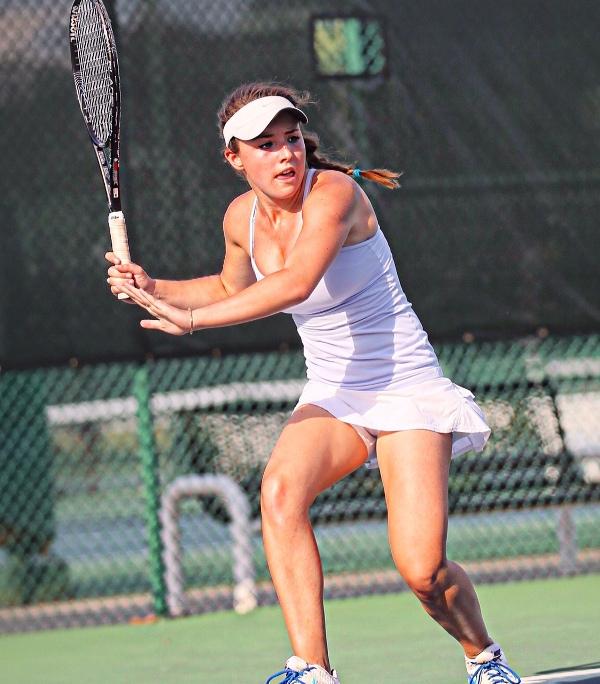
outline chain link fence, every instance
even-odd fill
[[[433,340],[457,340],[465,332],[496,338],[532,334],[541,324],[555,333],[596,332],[600,323],[597,230],[600,196],[600,91],[597,78],[600,48],[594,28],[600,19],[600,7],[596,2],[555,0],[499,3],[488,0],[435,0],[401,7],[393,0],[333,0],[325,6],[316,0],[295,3],[267,0],[112,0],[109,4],[119,44],[123,98],[123,197],[133,257],[155,277],[186,278],[219,271],[223,255],[222,218],[229,201],[246,187],[224,163],[215,114],[224,95],[245,80],[277,79],[310,90],[317,104],[309,107],[310,127],[319,133],[324,147],[365,168],[386,165],[404,172],[399,193],[365,184],[398,263],[402,282]],[[0,254],[0,287],[13,293],[0,304],[0,360],[15,367],[77,359],[88,361],[142,358],[149,352],[155,355],[274,349],[280,342],[296,347],[297,335],[289,317],[281,316],[245,326],[242,340],[238,328],[213,330],[179,341],[140,330],[131,310],[117,306],[106,294],[103,256],[108,244],[105,195],[73,91],[67,40],[69,0],[0,0],[0,99],[3,133],[0,150],[8,172],[0,176],[6,229]],[[106,320],[119,335],[107,335]]]
[[[295,352],[86,366],[78,368],[7,372],[0,375],[0,423],[4,437],[0,453],[0,630],[6,631],[134,619],[235,607],[241,611],[274,600],[261,544],[258,499],[262,469],[304,381],[303,358]],[[600,337],[585,336],[560,339],[534,338],[513,342],[440,345],[437,350],[446,373],[475,391],[493,429],[491,441],[482,455],[466,455],[455,459],[451,471],[449,556],[466,564],[477,579],[492,581],[600,571]],[[329,597],[402,588],[388,551],[383,492],[378,472],[362,468],[319,497],[310,511],[322,552]]]
[[[310,90],[318,102],[308,114],[325,147],[364,167],[383,165],[405,171],[400,193],[368,187],[406,290],[431,337],[448,376],[475,392],[494,431],[483,454],[458,457],[451,470],[449,556],[467,565],[475,579],[492,581],[600,570],[600,326],[597,218],[600,207],[600,46],[596,34],[600,5],[586,0],[510,2],[439,0],[400,6],[391,0],[355,0],[293,3],[268,0],[114,0],[108,3],[119,42],[123,92],[123,186],[133,255],[154,277],[187,278],[218,271],[224,254],[220,226],[226,205],[243,187],[223,162],[215,115],[223,95],[245,80],[280,80]],[[241,612],[274,600],[260,540],[258,494],[263,466],[305,380],[294,324],[285,316],[176,339],[140,330],[134,311],[106,295],[103,255],[108,245],[104,194],[73,91],[66,34],[70,0],[0,0],[0,86],[3,226],[0,277],[0,331],[0,632],[133,620],[234,607]],[[388,552],[383,493],[378,472],[360,469],[317,499],[311,511],[323,559],[328,597],[402,589]]]

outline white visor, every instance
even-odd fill
[[[268,96],[254,100],[240,108],[226,123],[223,130],[223,134],[227,147],[233,137],[246,141],[255,138],[266,129],[271,122],[281,111],[290,110],[294,112],[302,123],[308,123],[308,119],[305,113],[293,105],[291,101],[281,96]]]

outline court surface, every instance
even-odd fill
[[[269,674],[279,669],[290,652],[278,607],[265,607],[243,617],[232,613],[216,613],[153,624],[113,626],[6,636],[0,638],[1,681],[13,684],[130,684],[145,683],[262,684]],[[478,592],[491,635],[503,644],[513,666],[525,678],[526,684],[600,683],[600,574],[580,577],[480,586]],[[332,663],[339,670],[343,684],[465,684],[461,650],[422,610],[412,595],[404,593],[327,602],[327,612]],[[563,669],[564,674],[548,675],[548,670]],[[588,675],[577,670],[585,665]]]

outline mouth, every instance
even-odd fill
[[[294,178],[296,174],[295,170],[292,168],[288,168],[276,175],[275,178],[279,180],[289,180]]]

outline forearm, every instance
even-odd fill
[[[198,308],[193,309],[194,329],[222,327],[253,321],[279,312],[304,300],[309,294],[285,268],[253,284],[241,291],[221,301]]]
[[[154,295],[167,303],[180,308],[200,308],[225,299],[229,296],[222,282],[220,275],[213,275],[182,281],[155,279]]]

